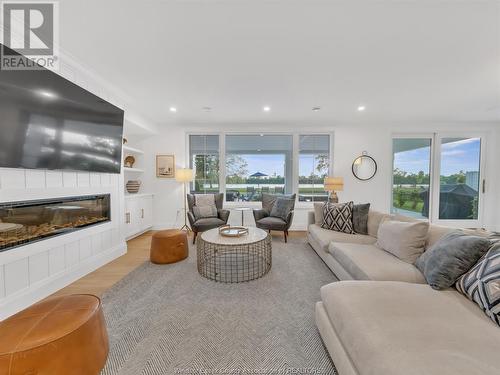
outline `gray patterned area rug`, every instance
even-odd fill
[[[273,263],[271,271],[261,279],[239,284],[220,284],[201,277],[197,272],[195,247],[190,245],[190,256],[184,261],[169,265],[156,265],[146,262],[115,285],[103,297],[103,304],[110,340],[110,353],[102,375],[237,374],[336,374],[335,369],[317,331],[314,320],[314,305],[320,298],[320,287],[335,280],[334,276],[310,247],[304,239],[291,238],[287,245],[276,237],[273,241]]]

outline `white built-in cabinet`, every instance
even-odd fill
[[[138,194],[134,195],[130,194],[125,197],[125,216],[126,236],[128,240],[152,228],[153,224],[153,194]]]

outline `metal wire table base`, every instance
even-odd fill
[[[198,272],[204,277],[217,282],[230,283],[236,283],[254,280],[262,277],[268,273],[272,265],[272,255],[271,236],[267,235],[263,240],[254,243],[237,245],[233,244],[216,244],[204,241],[200,236],[197,241],[197,260]]]

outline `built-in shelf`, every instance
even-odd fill
[[[124,171],[127,172],[139,173],[143,173],[144,171],[143,169],[137,168],[124,167]]]
[[[131,153],[140,154],[144,154],[144,151],[136,148],[125,145],[123,145],[123,150]]]

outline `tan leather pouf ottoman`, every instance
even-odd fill
[[[188,257],[188,247],[187,236],[184,231],[176,230],[163,230],[153,234],[151,243],[150,256],[151,262],[158,264],[167,264],[177,262]]]
[[[99,298],[92,295],[70,295],[59,297],[54,297],[38,303],[12,316],[0,323],[0,375],[23,375],[27,374],[46,375],[91,375],[98,374],[105,364],[109,349],[107,332]]]

